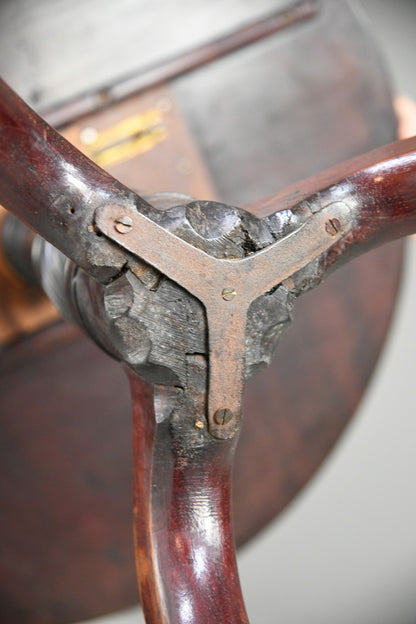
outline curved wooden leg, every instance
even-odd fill
[[[135,548],[138,579],[143,608],[147,624],[240,624],[248,622],[238,577],[233,536],[230,500],[231,477],[236,440],[218,440],[208,434],[205,418],[201,417],[204,401],[205,371],[202,365],[198,377],[202,387],[185,392],[172,388],[152,387],[130,371],[129,376],[133,401],[135,502],[134,506]],[[192,356],[198,361],[192,365],[194,369],[202,364],[201,356]]]

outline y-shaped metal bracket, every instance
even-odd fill
[[[144,301],[173,293],[162,281],[160,292],[150,293],[135,280],[138,256],[198,298],[206,309],[209,338],[209,392],[208,413],[210,436],[198,419],[205,411],[205,359],[192,351],[180,378],[185,392],[165,387],[154,390],[131,373],[134,419],[136,503],[136,554],[140,587],[147,621],[159,624],[217,623],[238,624],[249,621],[244,611],[233,547],[230,496],[232,464],[241,414],[247,316],[250,326],[252,310],[262,304],[260,296],[293,275],[291,293],[297,294],[315,283],[332,267],[375,245],[416,231],[416,139],[387,146],[336,168],[263,201],[255,213],[270,216],[256,222],[252,230],[271,223],[304,204],[310,209],[290,230],[277,228],[279,240],[271,244],[274,234],[257,245],[244,238],[247,214],[241,213],[240,234],[245,259],[216,258],[213,248],[205,244],[206,252],[172,234],[156,223],[160,216],[154,207],[93,165],[53,132],[0,81],[0,201],[48,240],[76,264],[69,286],[70,295],[76,294],[76,280],[84,271],[95,280],[85,286],[106,290],[88,298],[86,307],[94,317],[96,302],[104,304],[104,319],[93,317],[94,330],[122,329],[134,341],[140,332],[140,312],[147,307],[136,306],[134,287]],[[200,335],[195,343],[205,355],[205,345]],[[163,365],[163,357],[153,357],[152,364]],[[164,315],[172,320],[176,305]],[[119,359],[132,365],[121,350]],[[279,289],[263,299],[273,299]],[[186,313],[178,323],[185,325]]]
[[[106,236],[154,267],[199,299],[205,305],[209,337],[209,373],[208,418],[210,434],[221,439],[231,438],[239,428],[241,418],[245,363],[245,339],[247,312],[251,303],[260,296],[288,278],[327,250],[344,235],[352,225],[350,208],[343,202],[334,202],[309,218],[299,229],[271,245],[244,259],[227,259],[215,258],[174,235],[130,206],[109,204],[99,207],[95,214],[96,228]]]

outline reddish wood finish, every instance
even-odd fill
[[[355,343],[349,331],[342,333],[351,322],[358,299],[351,298],[347,308],[346,279],[339,279],[337,297],[329,290],[325,299],[327,315],[323,316],[324,306],[318,304],[312,321],[310,313],[305,313],[294,342],[284,342],[273,367],[253,383],[247,396],[248,418],[245,443],[239,464],[242,476],[237,487],[236,505],[243,528],[238,530],[241,540],[253,533],[289,500],[322,459],[339,434],[360,396],[377,354],[391,308],[389,296],[395,289],[399,257],[399,252],[376,257],[393,259],[388,277],[383,275],[380,308],[365,301],[371,294],[363,275],[354,277],[364,302],[365,319],[355,320]],[[226,443],[197,454],[184,467],[182,454],[175,446],[172,432],[165,423],[154,423],[150,389],[136,380],[132,384],[134,398],[142,401],[142,407],[136,407],[136,469],[138,497],[136,508],[139,567],[144,602],[150,617],[157,621],[221,621],[220,611],[224,607],[226,621],[233,621],[232,613],[237,606],[237,621],[245,621],[237,584],[225,587],[218,580],[217,569],[209,559],[201,591],[189,607],[189,599],[197,584],[197,556],[187,561],[186,546],[196,555],[200,547],[206,552],[207,542],[194,531],[194,521],[202,516],[198,504],[188,509],[186,498],[193,502],[201,491],[201,479],[213,498],[218,515],[214,533],[214,554],[220,558],[219,540],[226,543],[224,565],[232,570],[231,581],[237,582],[230,538],[228,490],[231,447]],[[52,238],[58,224],[65,230],[62,245],[86,223],[78,218],[86,207],[60,152],[61,147],[70,155],[78,176],[86,163],[60,142],[51,146],[40,181],[40,201],[31,217],[34,224],[47,234],[50,218]],[[36,120],[37,130],[34,135],[25,124],[16,125],[14,136],[17,148],[13,163],[3,163],[8,175],[17,175],[27,194],[21,200],[13,190],[15,178],[6,190],[7,201],[18,202],[23,215],[35,197],[35,171],[25,169],[35,162],[41,164],[40,147],[45,137],[55,141],[52,133]],[[339,248],[325,260],[325,268],[332,266],[344,251],[351,252],[380,242],[386,234],[365,210],[369,196],[380,216],[380,194],[367,192],[363,206],[364,228],[353,230],[348,247]],[[60,597],[50,613],[39,614],[38,620],[88,617],[89,587],[80,588],[62,582],[57,593]],[[93,167],[86,177],[81,176],[95,202],[124,197],[126,190]],[[85,526],[76,530],[85,532],[87,545],[99,532],[100,544],[108,537],[93,515],[80,513]],[[42,415],[42,401],[52,420],[54,415],[44,389],[37,388],[37,406],[34,416],[34,431]],[[59,504],[57,488],[53,487],[47,492],[55,494],[58,522],[66,519],[68,508]],[[393,236],[415,227],[408,213]],[[107,593],[120,578],[114,571],[106,569]],[[365,353],[358,352],[362,334],[370,344]],[[318,388],[325,398],[325,419],[316,394]],[[391,204],[396,203],[395,220],[402,212],[396,207],[403,197],[396,192]],[[55,445],[40,439],[40,455]],[[47,206],[46,219],[38,221],[37,209]],[[110,441],[120,423],[115,418],[110,427]],[[337,352],[342,349],[350,366],[344,367]],[[330,381],[323,389],[321,363]],[[11,391],[6,374],[3,381],[4,396]],[[235,600],[234,609],[230,600],[221,605],[224,592]],[[351,199],[349,179],[345,185],[344,198]],[[6,396],[8,411],[13,412],[14,400]],[[19,173],[22,153],[30,155]],[[24,112],[19,104],[7,119],[12,120],[15,112]],[[337,181],[350,174],[340,168]],[[213,459],[218,461],[221,479],[213,467]],[[276,392],[282,412],[276,416]],[[88,268],[88,257],[75,258]],[[52,190],[47,187],[50,172],[54,181]],[[295,380],[306,379],[301,392]],[[80,376],[83,363],[74,359]],[[17,620],[20,624],[29,615],[21,613]],[[111,410],[102,399],[112,419],[117,410]],[[338,196],[330,190],[327,195],[330,201]],[[184,534],[188,528],[193,539],[189,542]],[[100,183],[110,192],[100,195]],[[314,346],[321,344],[319,361]],[[106,388],[113,398],[118,389]],[[221,575],[228,580],[226,570],[220,566]],[[217,490],[222,480],[225,484],[224,492]],[[106,384],[97,372],[98,385]],[[21,498],[21,517],[26,502]],[[375,274],[382,273],[374,261]],[[172,542],[174,535],[179,537],[179,544]],[[5,618],[11,622],[12,608]],[[33,391],[33,374],[28,372]],[[345,306],[342,311],[338,305],[341,300]],[[396,171],[405,179],[404,170]],[[212,590],[208,578],[214,578]],[[99,598],[100,606],[108,599]],[[78,569],[75,563],[74,584]],[[160,563],[161,573],[154,568]],[[370,180],[364,177],[368,189]],[[69,209],[75,209],[75,219]],[[157,482],[158,491],[151,487]],[[67,524],[68,532],[75,530]],[[259,404],[264,411],[259,415]],[[306,342],[312,350],[305,349]]]
[[[96,258],[103,254],[104,276],[124,266],[124,257],[104,236],[100,239],[90,230],[95,209],[104,203],[123,203],[134,197],[139,210],[149,214],[152,210],[151,206],[94,164],[52,129],[2,82],[0,82],[0,123],[4,129],[0,136],[0,201],[78,264],[92,274],[97,275]],[[340,258],[344,261],[374,246],[414,232],[416,228],[416,185],[415,181],[416,161],[416,138],[396,142],[344,163],[272,197],[248,206],[257,214],[267,214],[293,206],[307,199],[314,208],[335,201],[348,201],[354,211],[355,225],[347,236],[329,252],[324,261],[326,268],[334,265]]]
[[[167,404],[155,415],[153,407],[153,393],[150,387],[138,378],[130,374],[133,403],[134,433],[135,522],[136,560],[141,599],[147,622],[184,624],[193,622],[239,624],[248,622],[239,585],[231,520],[231,477],[236,441],[215,441],[206,433],[193,433],[204,440],[197,446],[185,446],[181,437],[183,422],[177,428],[170,418],[162,419],[162,412],[168,410],[172,399],[166,395],[158,398]]]
[[[199,448],[185,446],[170,420],[162,419],[151,410],[151,395],[139,381],[132,382],[134,400],[137,502],[143,501],[136,514],[138,567],[143,603],[149,623],[222,622],[246,622],[236,567],[230,515],[230,485],[234,443],[210,440]],[[19,102],[13,107],[14,98],[5,90],[6,105],[3,120],[8,131],[15,121],[12,135],[16,143],[11,166],[6,157],[7,147],[4,141],[1,162],[2,200],[17,213],[87,269],[91,268],[90,242],[68,237],[91,219],[94,208],[103,201],[123,201],[130,193],[109,176],[92,165],[72,148],[66,152],[66,144]],[[335,246],[323,259],[324,269],[332,268],[339,259],[344,260],[363,250],[415,230],[416,195],[414,181],[416,140],[394,144],[332,170],[319,179],[322,191],[311,194],[309,182],[298,185],[296,192],[276,197],[256,209],[264,211],[268,207],[278,210],[307,199],[313,208],[335,201],[344,201],[350,205],[355,215],[355,224],[343,243]],[[46,217],[40,211],[41,203],[35,196],[34,181],[37,166],[41,169],[40,197],[47,207]],[[76,214],[71,221],[72,212],[58,202],[55,193],[63,194]],[[19,199],[14,189],[20,172],[25,191]],[[28,158],[19,164],[16,153],[28,146]],[[47,156],[44,162],[40,159],[42,142],[48,138]],[[145,211],[150,207],[138,197]]]
[[[323,284],[298,299],[293,324],[282,337],[271,366],[249,381],[246,386],[244,407],[245,419],[236,455],[233,509],[236,520],[237,543],[242,544],[252,537],[282,511],[306,481],[324,461],[349,422],[358,406],[373,371],[391,320],[401,267],[400,251],[404,243],[400,241],[379,248],[345,265],[331,275]]]
[[[138,491],[137,499],[146,502],[136,514],[136,551],[143,608],[149,624],[167,623],[178,624],[206,622],[213,623],[247,622],[233,551],[233,539],[230,521],[230,491],[233,444],[211,440],[206,448],[196,450],[178,437],[173,419],[162,420],[143,406],[139,382],[132,383],[133,409],[136,413],[135,421],[136,487]],[[309,183],[299,184],[294,205],[307,199],[313,211],[335,201],[342,201],[351,207],[355,222],[350,232],[326,254],[322,262],[326,271],[337,264],[386,241],[414,232],[416,228],[416,138],[394,144],[336,168],[324,177],[325,186],[313,196],[308,195]],[[152,422],[150,431],[141,427]]]
[[[288,209],[306,200],[313,210],[336,201],[344,201],[352,208],[355,217],[354,224],[348,235],[332,248],[325,259],[325,267],[330,268],[372,248],[394,239],[414,233],[416,229],[416,136],[379,148],[327,170],[318,175],[298,183],[270,197],[251,204],[247,207],[259,215],[267,215],[279,210]]]
[[[128,387],[120,366],[103,353],[77,329],[61,323],[6,348],[0,354],[0,497],[8,502],[0,515],[1,554],[0,563],[0,620],[12,624],[56,624],[85,620],[137,603],[138,595],[135,577],[131,523],[132,480],[131,423]],[[244,406],[245,420],[237,450],[233,489],[233,511],[237,544],[242,544],[264,527],[289,503],[324,460],[354,413],[376,362],[390,322],[401,266],[401,242],[375,250],[337,270],[323,285],[298,300],[293,325],[283,337],[272,365],[247,383]]]
[[[97,166],[62,137],[29,108],[4,82],[0,80],[0,187],[0,202],[57,247],[80,266],[93,274],[97,259],[103,256],[100,264],[106,268],[104,272],[106,277],[123,265],[124,260],[104,238],[100,239],[87,227],[93,223],[93,214],[97,206],[107,202],[124,203],[133,193]],[[150,208],[144,200],[135,196],[143,210]]]

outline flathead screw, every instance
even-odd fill
[[[236,295],[237,294],[235,289],[231,286],[228,286],[223,289],[221,295],[222,293],[222,298],[226,301],[231,301]]]
[[[325,226],[326,232],[332,236],[335,236],[339,232],[341,228],[341,224],[339,220],[336,218],[331,218],[326,222]]]
[[[125,234],[131,231],[133,225],[133,221],[132,218],[127,215],[123,215],[118,218],[114,221],[114,226],[117,232],[121,234]]]
[[[217,425],[224,425],[230,422],[233,417],[233,413],[230,409],[226,408],[221,408],[216,411],[214,415],[214,420]]]

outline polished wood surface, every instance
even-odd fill
[[[416,226],[416,136],[392,143],[329,169],[311,178],[298,183],[279,193],[249,206],[256,214],[269,214],[277,210],[285,210],[306,201],[313,211],[335,202],[344,202],[352,207],[354,215],[354,223],[352,229],[342,241],[333,246],[324,261],[326,270],[374,247],[403,236],[414,234]]]
[[[0,490],[7,503],[7,512],[0,515],[2,546],[0,579],[2,589],[1,618],[15,624],[70,622],[105,613],[137,602],[137,592],[131,530],[132,481],[131,418],[128,386],[120,367],[74,328],[62,323],[5,349],[0,358],[0,411],[2,419],[0,469]],[[379,249],[352,262],[333,274],[320,288],[305,295],[298,302],[294,324],[282,339],[272,366],[249,381],[245,396],[245,421],[236,456],[233,504],[237,544],[243,544],[283,510],[323,461],[349,421],[363,393],[377,359],[390,322],[401,266],[401,242]]]
[[[105,237],[97,237],[94,226],[96,209],[104,205],[133,206],[139,213],[156,220],[157,210],[83,155],[30,109],[4,82],[0,81],[0,121],[4,129],[0,136],[0,199],[4,206],[24,221],[91,275],[101,280],[108,279],[120,271],[126,262],[125,254]],[[271,197],[246,207],[255,214],[271,216],[280,211],[294,208],[306,201],[312,214],[337,201],[349,206],[354,224],[348,234],[335,244],[320,262],[327,267],[386,242],[415,232],[416,224],[415,204],[416,138],[410,138],[374,150],[362,156],[337,166]]]
[[[86,619],[136,602],[137,594],[131,543],[131,435],[128,390],[118,365],[102,354],[75,330],[58,325],[7,348],[1,353],[0,408],[3,423],[0,492],[8,500],[7,513],[0,517],[3,538],[0,572],[2,589],[1,616],[6,622],[47,624]],[[268,39],[237,55],[174,81],[169,87],[215,181],[219,198],[232,203],[247,203],[352,156],[395,139],[395,125],[388,89],[377,54],[344,3],[324,2],[318,19],[294,29],[290,35]],[[322,462],[351,418],[377,360],[390,321],[400,273],[402,244],[380,249],[342,268],[321,287],[299,299],[295,324],[283,338],[272,367],[250,382],[245,399],[246,420],[237,454],[234,491],[236,542],[243,543],[282,510]],[[52,100],[51,85],[45,85],[39,104]],[[164,49],[172,52],[172,39],[163,39]],[[155,39],[151,29],[146,26],[147,40]],[[261,12],[269,3],[265,2],[254,9]],[[126,184],[121,170],[116,176]],[[61,34],[61,42],[71,38]]]
[[[209,441],[198,439],[186,447],[183,437],[187,424],[178,420],[176,424],[168,417],[161,418],[165,405],[157,409],[157,418],[153,406],[153,390],[134,375],[129,375],[132,391],[135,494],[135,540],[137,569],[141,599],[147,623],[225,622],[232,624],[248,623],[239,582],[231,521],[231,502],[230,493],[234,454],[237,440],[218,441],[206,436]],[[170,397],[165,389],[159,389],[158,403],[165,401],[170,408]],[[194,429],[194,438],[203,438],[198,433]]]
[[[0,202],[16,216],[25,222],[81,267],[101,279],[108,279],[119,271],[125,261],[123,254],[96,235],[93,226],[95,209],[104,203],[127,203],[132,192],[87,158],[46,123],[17,96],[4,82],[0,80],[0,123],[3,129],[0,135]],[[136,196],[144,211],[149,204]]]

